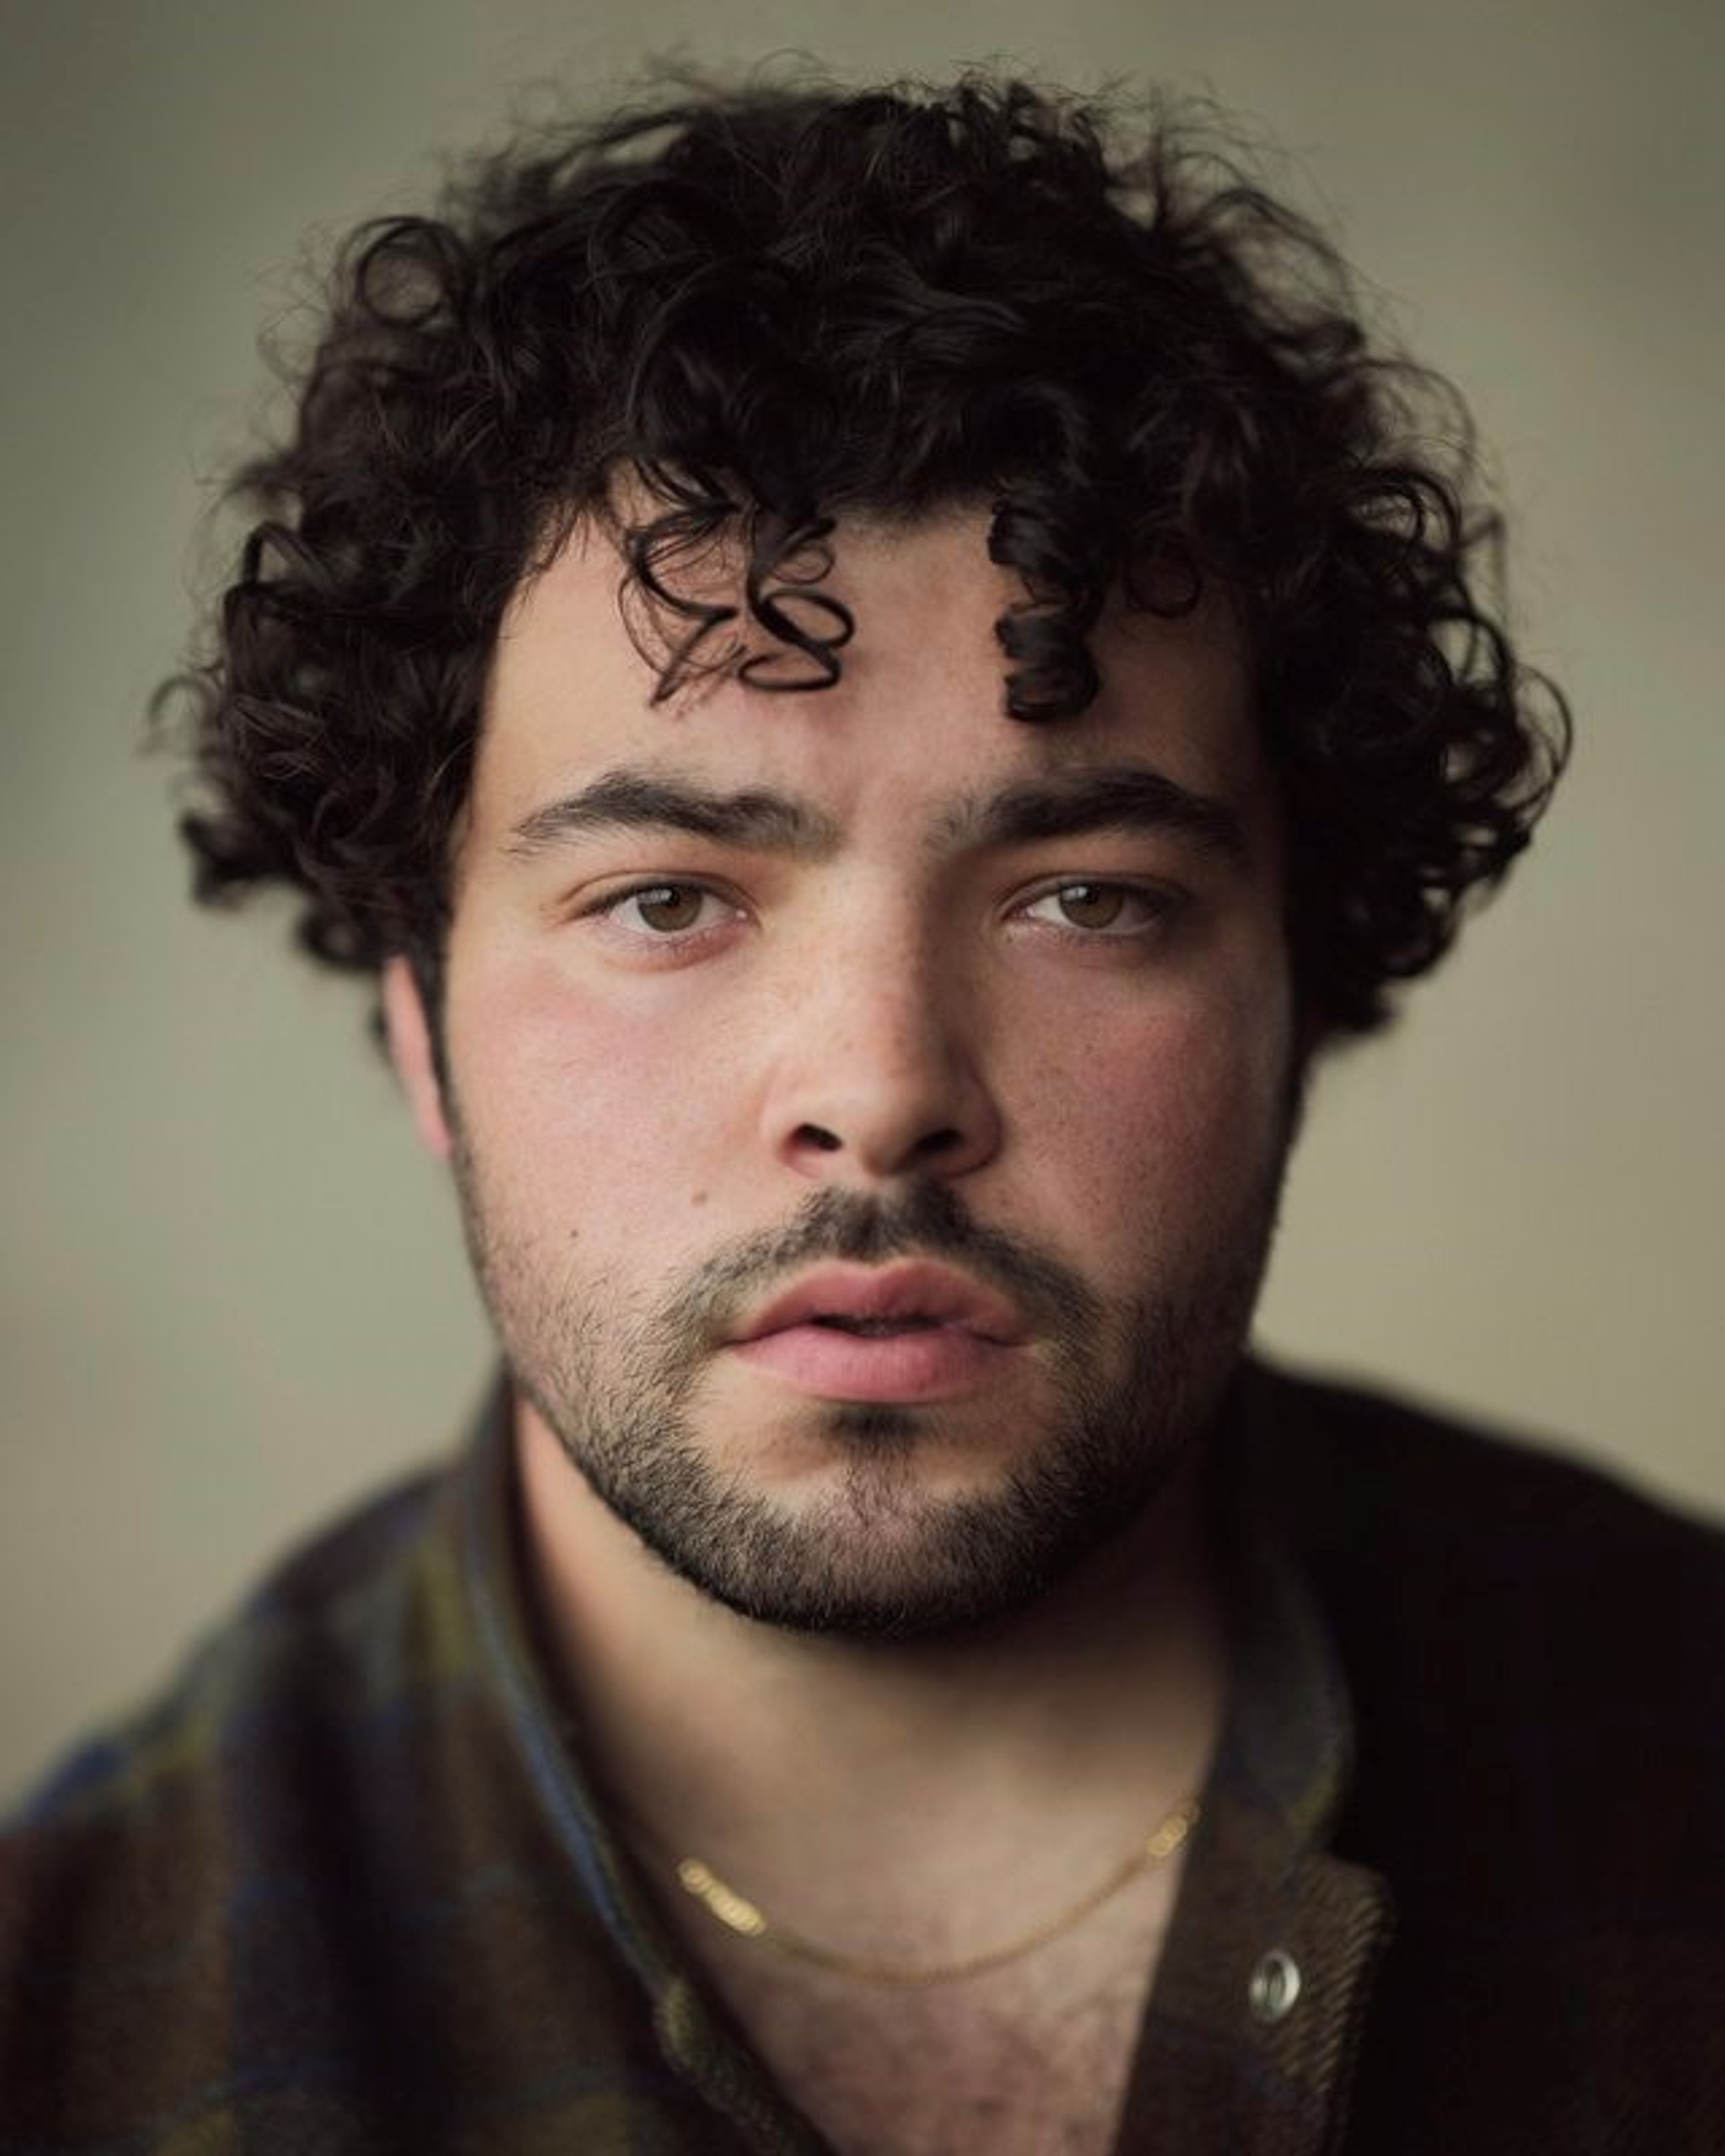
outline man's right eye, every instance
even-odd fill
[[[735,904],[703,883],[657,878],[607,894],[588,910],[590,915],[643,939],[670,941],[716,926],[740,912]]]

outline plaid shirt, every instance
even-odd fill
[[[1250,1370],[1214,1460],[1235,1623],[1232,1703],[1134,2064],[1118,2150],[1291,2156],[1340,2149],[1405,2156],[1725,2148],[1725,1865],[1717,1780],[1725,1564],[1721,1540],[1569,1465],[1455,1431],[1399,1407]],[[13,1823],[0,1850],[0,2150],[11,2156],[462,2151],[464,2156],[713,2156],[821,2148],[692,1977],[602,1814],[532,1648],[520,1595],[507,1410],[501,1401],[460,1464],[387,1495],[292,1561],[199,1653],[161,1704],[72,1758]]]

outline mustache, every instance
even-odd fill
[[[879,1264],[912,1255],[945,1260],[1011,1298],[1034,1330],[1061,1335],[1096,1325],[1102,1314],[1099,1299],[1071,1267],[1009,1234],[976,1221],[959,1196],[944,1184],[925,1181],[883,1198],[830,1188],[814,1193],[783,1226],[740,1239],[703,1262],[678,1284],[661,1311],[661,1327],[674,1342],[685,1347],[709,1346],[729,1336],[749,1309],[785,1276],[825,1260]]]

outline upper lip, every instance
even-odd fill
[[[834,1264],[805,1274],[749,1316],[733,1338],[741,1342],[826,1317],[859,1321],[920,1320],[960,1327],[997,1344],[1012,1345],[1023,1338],[1027,1326],[1012,1302],[964,1273],[932,1262],[914,1260],[886,1267]]]

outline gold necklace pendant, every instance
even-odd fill
[[[1028,1955],[1081,1924],[1140,1875],[1167,1861],[1183,1845],[1201,1816],[1198,1801],[1190,1799],[1172,1809],[1114,1871],[1055,1915],[1005,1942],[960,1959],[909,1967],[848,1955],[825,1947],[774,1925],[756,1905],[735,1891],[700,1860],[685,1857],[676,1866],[679,1884],[719,1923],[739,1936],[759,1941],[786,1957],[860,1982],[903,1988],[937,1986],[985,1974]]]

